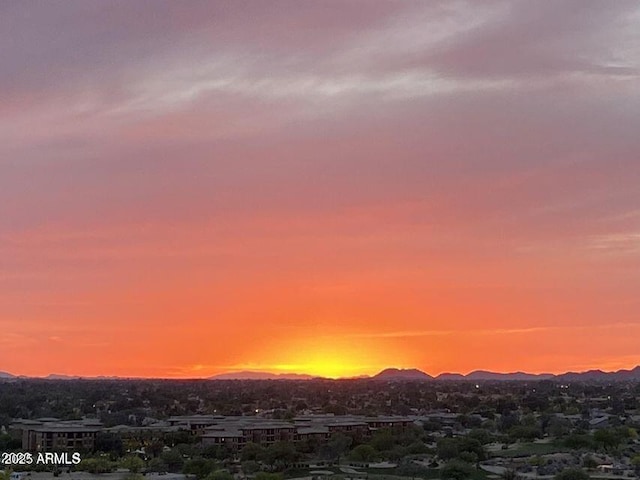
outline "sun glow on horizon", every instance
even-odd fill
[[[361,340],[355,341],[347,336],[336,335],[331,337],[320,337],[312,339],[301,339],[284,344],[271,346],[271,351],[265,356],[275,361],[253,365],[262,371],[271,371],[275,373],[299,373],[329,378],[345,378],[363,375],[374,375],[391,364],[403,366],[406,362],[402,355],[385,346]]]
[[[345,363],[335,360],[323,360],[316,363],[287,364],[265,365],[256,364],[246,365],[238,365],[224,371],[218,372],[224,374],[229,373],[256,372],[272,374],[276,375],[285,374],[308,375],[331,379],[351,378],[359,376],[369,376],[378,373],[383,367],[373,367],[365,365],[357,365]]]
[[[315,376],[334,379],[357,376],[360,375],[371,374],[371,369],[366,366],[354,364],[344,363],[338,359],[328,358],[316,360],[312,362],[294,365],[274,365],[276,373],[300,373]]]

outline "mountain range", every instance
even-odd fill
[[[553,374],[541,373],[543,374],[532,374],[523,372],[499,373],[481,370],[476,370],[466,375],[451,373],[444,373],[437,376],[436,378],[440,380],[459,380],[482,381],[511,380],[516,380],[523,381],[551,379],[555,377]]]
[[[385,369],[373,376],[358,376],[351,379],[366,379],[389,382],[412,381],[524,381],[551,380],[565,382],[587,381],[594,382],[640,381],[640,365],[632,369],[626,369],[610,372],[599,370],[591,370],[583,372],[569,372],[557,375],[548,373],[534,374],[523,372],[501,373],[482,370],[476,370],[465,375],[457,373],[443,373],[435,377],[415,368],[408,369],[390,368]],[[313,380],[321,377],[306,374],[288,373],[278,374],[260,371],[241,371],[220,374],[209,377],[210,380]],[[41,378],[53,380],[100,379],[104,380],[113,379],[125,379],[126,377],[105,376],[85,377],[69,375],[51,374]],[[15,375],[0,370],[0,378],[5,380],[29,377]]]
[[[371,378],[376,380],[393,381],[422,380],[455,381],[525,381],[548,380],[565,381],[569,382],[578,381],[640,381],[640,365],[631,370],[620,370],[612,372],[605,372],[601,370],[592,370],[584,372],[569,372],[556,375],[548,373],[532,374],[523,372],[499,373],[481,370],[476,370],[465,375],[457,373],[444,373],[434,377],[416,369],[386,369]]]
[[[465,375],[457,373],[444,373],[434,377],[417,369],[402,369],[390,368],[382,371],[373,377],[372,379],[392,381],[412,380],[413,381],[418,380],[471,381],[489,381],[508,380],[515,381],[552,379],[555,376],[551,374],[531,374],[522,372],[506,373],[499,373],[481,370],[477,370]]]
[[[569,372],[555,377],[555,378],[566,381],[577,381],[581,380],[594,381],[606,381],[610,380],[619,381],[623,381],[640,380],[640,366],[636,366],[635,368],[629,370],[625,369],[619,370],[615,372],[605,372],[601,370],[591,370],[584,372]]]

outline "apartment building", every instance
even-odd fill
[[[214,425],[207,427],[202,435],[203,444],[226,446],[234,450],[240,449],[250,442],[267,446],[280,441],[294,442],[313,441],[327,441],[335,434],[340,433],[359,438],[367,438],[380,428],[404,429],[414,422],[407,417],[370,417],[348,416],[318,415],[307,415],[294,418],[291,422],[274,422],[270,420],[257,417],[223,417]]]
[[[50,418],[34,420],[17,419],[9,426],[14,438],[21,438],[22,447],[25,451],[38,452],[81,452],[94,450],[96,436],[102,429],[102,424],[94,420],[66,421]]]

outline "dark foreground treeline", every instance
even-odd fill
[[[173,415],[200,414],[253,415],[267,411],[275,418],[290,418],[302,412],[369,415],[406,415],[448,410],[463,415],[475,413],[487,415],[509,412],[587,414],[596,407],[620,415],[640,408],[640,383],[594,384],[577,383],[566,385],[551,381],[525,382],[487,382],[480,385],[470,382],[397,382],[383,383],[371,380],[242,381],[170,380],[53,380],[17,379],[0,383],[0,425],[7,425],[12,418],[30,418],[53,417],[63,419],[77,419],[89,416],[99,418],[107,426],[123,424],[134,425],[147,417],[163,419]]]
[[[287,420],[303,413],[321,413],[371,415],[415,415],[421,419],[404,431],[381,430],[366,438],[353,438],[338,432],[325,443],[280,442],[267,446],[248,444],[239,452],[206,445],[188,431],[167,432],[155,437],[121,437],[115,433],[101,432],[96,439],[95,452],[86,452],[83,462],[75,468],[100,474],[123,466],[132,472],[157,471],[183,472],[211,480],[230,480],[232,473],[256,474],[263,480],[274,480],[274,473],[286,473],[298,462],[326,461],[330,463],[391,461],[397,464],[394,474],[413,477],[458,479],[467,478],[485,478],[479,463],[507,455],[529,457],[519,468],[521,474],[534,470],[540,475],[555,475],[567,470],[575,474],[595,467],[605,458],[640,466],[640,448],[637,432],[640,427],[640,385],[632,383],[600,384],[563,384],[552,381],[522,382],[382,382],[370,380],[253,381],[85,380],[51,380],[17,379],[0,383],[0,426],[8,427],[14,418],[32,418],[53,417],[65,420],[97,417],[107,427],[115,425],[140,426],[175,415],[199,414],[256,415]],[[14,438],[0,433],[0,452],[21,449]],[[541,456],[555,452],[571,452],[571,456],[559,462]],[[608,424],[595,428],[592,422],[605,414]],[[500,443],[505,449],[497,452],[489,446]],[[544,445],[533,443],[542,437],[548,440]],[[442,417],[428,415],[434,412],[446,413]]]

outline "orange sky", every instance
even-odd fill
[[[15,3],[0,14],[3,75],[0,79],[0,371],[29,375],[50,374],[198,377],[239,370],[304,372],[335,377],[375,373],[384,367],[418,367],[432,374],[475,370],[550,372],[596,368],[611,370],[640,365],[640,169],[638,51],[639,6],[634,1],[605,5],[563,2],[553,4],[370,2],[365,13],[358,2],[199,3],[157,2],[152,5],[131,2],[46,4]]]

